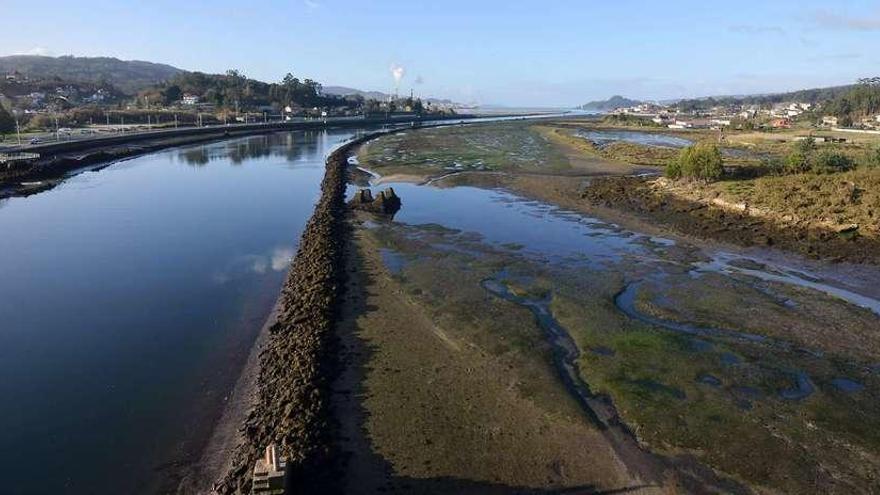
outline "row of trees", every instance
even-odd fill
[[[244,109],[270,105],[279,108],[287,106],[312,107],[334,107],[346,105],[350,102],[341,97],[321,95],[322,88],[319,83],[310,79],[301,80],[289,72],[279,83],[268,83],[249,78],[237,70],[230,70],[223,74],[209,74],[198,72],[190,72],[179,74],[168,81],[140,93],[139,100],[147,104],[153,103],[167,105],[178,103],[185,94],[198,95],[203,102],[213,104],[218,108],[233,109]]]
[[[860,80],[860,84],[854,86],[851,90],[828,101],[821,107],[824,114],[837,116],[842,126],[849,126],[865,117],[870,117],[880,113],[880,78],[867,78]]]

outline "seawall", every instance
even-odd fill
[[[279,300],[277,320],[270,328],[268,337],[260,357],[260,370],[253,407],[243,426],[243,442],[234,453],[231,469],[215,487],[219,494],[250,493],[252,470],[256,460],[268,444],[274,443],[288,461],[291,483],[295,493],[315,492],[316,487],[327,487],[333,484],[330,460],[332,428],[329,406],[331,382],[336,371],[334,324],[344,285],[344,245],[346,237],[348,207],[345,203],[349,151],[375,137],[374,133],[349,142],[330,155],[326,162],[326,171],[321,186],[321,196],[305,229]]]

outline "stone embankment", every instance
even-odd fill
[[[315,493],[318,487],[332,486],[330,454],[331,421],[329,409],[330,384],[336,370],[334,347],[334,322],[344,284],[344,250],[347,208],[345,201],[347,166],[346,156],[351,148],[359,145],[366,137],[343,146],[328,158],[319,201],[312,216],[304,230],[299,247],[281,295],[279,317],[271,328],[267,343],[261,354],[258,386],[254,406],[247,419],[243,429],[244,440],[234,455],[232,468],[214,489],[221,494],[250,493],[251,475],[255,461],[268,444],[277,444],[289,467],[289,483],[294,493]]]

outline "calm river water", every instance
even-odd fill
[[[258,332],[274,302],[305,223],[314,207],[328,149],[354,134],[349,130],[322,132],[294,132],[170,150],[117,163],[101,171],[83,173],[40,195],[0,201],[0,420],[0,475],[3,493],[121,493],[154,492],[174,469],[191,461],[209,432]]]

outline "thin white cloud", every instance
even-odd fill
[[[314,0],[304,0],[304,4],[308,9],[313,10],[317,9],[321,6],[320,3]]]
[[[821,10],[813,13],[812,17],[812,21],[819,27],[830,29],[857,31],[880,31],[880,15],[876,15],[853,16],[840,14],[826,10]]]
[[[830,61],[839,60],[848,60],[859,59],[863,57],[863,54],[859,53],[829,53],[831,54],[817,55],[813,55],[806,58],[807,61],[812,62]]]
[[[749,25],[733,25],[728,28],[731,32],[750,35],[769,34],[784,35],[786,31],[782,28],[777,26]]]

